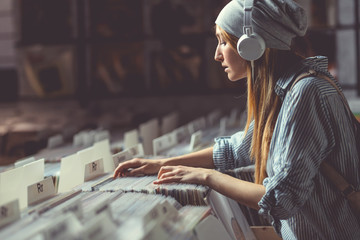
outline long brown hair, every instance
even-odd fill
[[[282,103],[280,99],[274,90],[277,81],[281,74],[293,64],[301,59],[301,57],[291,51],[285,51],[267,48],[263,56],[254,62],[254,73],[255,79],[252,80],[251,73],[251,65],[249,61],[247,64],[247,121],[245,128],[245,133],[248,131],[250,123],[254,120],[254,127],[252,139],[250,156],[255,162],[255,183],[261,184],[263,180],[267,177],[266,168],[270,144],[277,119]],[[235,49],[237,44],[238,38],[226,32],[217,26],[220,31],[221,37]]]

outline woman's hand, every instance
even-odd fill
[[[148,175],[157,174],[159,170],[162,165],[162,160],[156,159],[146,159],[134,158],[134,159],[120,163],[116,169],[115,169],[113,177],[116,178],[116,177],[129,176],[144,175]]]
[[[180,166],[164,166],[160,168],[158,175],[158,180],[154,181],[155,184],[172,183],[174,182],[189,183],[204,185],[207,185],[208,178],[212,175],[216,174],[217,172],[216,170],[210,169],[194,167]]]
[[[158,180],[154,181],[153,184],[174,183],[189,183],[203,185],[207,186],[214,190],[247,206],[259,210],[258,202],[259,202],[265,193],[265,188],[263,185],[241,180],[220,172],[213,169],[195,167],[177,166],[164,166],[160,168],[158,175]]]

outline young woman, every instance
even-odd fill
[[[205,185],[241,203],[258,210],[260,214],[270,217],[274,228],[283,239],[360,239],[360,225],[359,220],[352,211],[347,201],[320,172],[320,164],[325,161],[335,167],[358,191],[360,186],[359,159],[352,121],[337,90],[324,78],[310,75],[294,84],[294,80],[300,75],[311,70],[329,77],[336,82],[327,70],[327,57],[301,58],[290,50],[291,38],[304,35],[306,30],[306,16],[302,8],[290,0],[261,0],[255,2],[252,8],[251,24],[255,33],[261,36],[264,41],[266,49],[259,59],[249,62],[239,55],[237,43],[243,34],[243,27],[246,23],[244,1],[234,0],[225,6],[216,20],[216,34],[218,45],[215,54],[215,60],[220,62],[230,81],[235,81],[247,77],[248,92],[247,103],[248,116],[245,131],[236,133],[232,136],[217,138],[213,147],[197,152],[181,156],[159,160],[135,159],[119,164],[114,174],[115,177],[143,174],[158,174],[157,184],[176,182],[193,183]],[[249,165],[255,163],[255,183],[246,182],[221,173],[225,170]]]

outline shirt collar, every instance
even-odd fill
[[[311,69],[316,71],[317,72],[325,74],[329,76],[330,74],[328,71],[328,58],[324,56],[317,56],[313,57],[310,57],[302,60],[296,64],[288,70],[280,77],[275,86],[275,93],[283,100],[288,89],[291,84],[299,74],[303,73]]]

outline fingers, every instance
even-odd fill
[[[138,159],[133,159],[119,164],[117,168],[115,169],[113,177],[115,178],[118,177],[125,176],[130,168],[135,168],[140,166],[141,164],[140,160]]]
[[[172,176],[181,175],[179,174],[178,174],[174,171],[168,171],[170,172],[166,172],[162,173],[159,177],[158,175],[158,179],[162,179],[171,177]]]
[[[123,176],[143,176],[145,173],[145,166],[141,166],[141,167],[129,170],[124,173]]]
[[[159,171],[157,176],[159,180],[161,178],[162,176],[162,175],[168,172],[172,171],[178,167],[170,166],[164,166],[162,167],[161,167]]]
[[[168,177],[156,180],[152,183],[157,184],[162,184],[171,183],[180,182],[182,178],[183,177],[175,176],[170,176],[172,177]]]
[[[157,184],[162,184],[167,183],[180,182],[182,179],[182,175],[183,175],[181,171],[181,166],[163,166],[165,167],[161,167],[158,174],[158,179],[152,183]]]

